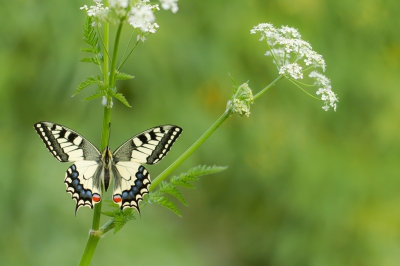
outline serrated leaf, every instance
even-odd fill
[[[100,86],[102,85],[102,81],[99,76],[92,76],[94,77],[89,77],[85,80],[79,84],[74,94],[72,95],[74,96],[78,94],[80,92],[85,88],[93,84],[98,84]]]
[[[132,107],[130,105],[122,93],[112,93],[112,96],[119,100],[120,101],[125,105],[128,107]]]
[[[132,209],[126,209],[123,211],[122,211],[118,208],[117,210],[113,211],[108,211],[102,212],[102,214],[113,218],[114,228],[114,234],[116,234],[128,221],[136,219],[134,215],[133,214]]]
[[[87,57],[80,59],[80,62],[91,63],[93,63],[97,65],[100,65],[100,63],[98,59],[94,57]]]
[[[101,91],[99,92],[98,92],[92,95],[87,97],[84,99],[83,100],[83,101],[87,101],[99,98],[106,95],[105,94],[105,93]]]
[[[171,184],[169,184],[165,183],[165,185],[161,185],[160,190],[160,191],[164,193],[169,194],[175,197],[179,200],[186,206],[188,205],[186,201],[180,192],[176,187]]]
[[[193,189],[196,187],[190,183],[189,182],[185,180],[177,179],[178,180],[171,181],[172,184],[172,181],[174,185],[176,186],[180,186],[188,188]]]
[[[95,49],[91,48],[81,48],[80,51],[84,52],[88,52],[96,54],[99,52]]]
[[[84,30],[84,41],[93,47],[95,47],[98,41],[98,40],[95,29],[94,28],[92,24],[93,24],[93,20],[92,17],[88,16],[87,16],[85,21]]]
[[[117,81],[118,80],[127,80],[132,79],[135,77],[126,73],[118,72],[115,77]]]
[[[182,217],[181,213],[180,212],[176,206],[169,198],[163,196],[162,195],[156,203],[165,207],[172,211],[180,217]]]

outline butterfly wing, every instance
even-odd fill
[[[169,151],[173,144],[182,132],[182,128],[172,125],[164,125],[149,129],[135,136],[124,143],[113,153],[113,157],[115,166],[113,170],[114,174],[114,192],[113,199],[115,203],[119,204],[121,210],[128,207],[135,208],[140,212],[139,207],[139,203],[143,198],[143,196],[149,192],[149,187],[151,183],[149,172],[139,163],[154,164],[159,162]]]
[[[66,190],[76,202],[76,206],[75,213],[81,206],[87,206],[93,209],[93,205],[101,200],[101,191],[100,176],[101,167],[99,166],[100,154],[97,148],[86,139],[78,133],[64,126],[50,122],[38,122],[33,126],[43,141],[47,148],[53,155],[56,159],[62,162],[76,162],[69,167],[66,173],[64,182],[66,185]]]
[[[143,198],[143,196],[149,192],[149,187],[151,183],[149,174],[145,167],[137,163],[133,162],[119,162],[115,164],[114,175],[114,184],[113,201],[120,206],[121,211],[122,210],[129,207],[135,208],[140,214],[139,203]]]
[[[72,162],[84,160],[98,160],[100,156],[100,152],[95,146],[82,136],[78,133],[68,128],[61,125],[50,122],[39,122],[34,125],[35,129],[39,135],[42,139],[48,150],[52,153],[55,158],[61,162]]]
[[[92,208],[94,204],[99,202],[101,199],[101,187],[99,175],[101,170],[97,161],[85,161],[76,162],[68,168],[66,173],[64,182],[66,185],[66,190],[76,202],[76,206],[75,213],[80,207],[85,206]]]

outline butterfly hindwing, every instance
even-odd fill
[[[137,163],[133,162],[119,162],[115,164],[114,175],[114,184],[113,201],[120,206],[121,210],[129,207],[134,208],[140,213],[139,203],[143,198],[143,196],[149,192],[149,187],[151,183],[149,174],[145,167]]]
[[[99,158],[100,154],[99,150],[92,144],[82,136],[78,133],[66,127],[50,122],[39,122],[34,125],[35,129],[39,135],[42,139],[47,148],[53,155],[56,159],[62,162],[72,162],[84,160],[96,160]]]
[[[87,206],[93,209],[93,205],[101,200],[101,187],[99,175],[101,170],[97,161],[80,161],[76,162],[68,168],[66,173],[64,182],[66,185],[66,190],[76,202],[76,206],[75,213],[81,206]]]

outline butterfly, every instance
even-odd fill
[[[182,132],[182,128],[172,125],[163,125],[151,128],[136,135],[125,142],[112,153],[108,146],[101,152],[90,142],[77,132],[64,126],[50,122],[38,122],[33,126],[52,155],[60,162],[75,162],[66,171],[64,182],[66,186],[66,190],[76,202],[75,214],[80,207],[87,206],[91,208],[102,199],[101,192],[103,186],[106,192],[113,178],[114,183],[112,199],[122,210],[129,207],[135,208],[140,214],[139,203],[148,192],[151,182],[149,173],[142,164],[155,164],[163,159]]]

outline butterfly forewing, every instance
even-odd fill
[[[179,127],[171,125],[164,125],[149,129],[133,137],[127,141],[123,144],[113,153],[115,162],[122,161],[130,161],[149,164],[155,164],[159,162],[169,151],[172,145],[180,135],[183,130]]]
[[[39,122],[34,125],[34,127],[37,132],[42,139],[47,148],[53,155],[57,159],[62,162],[72,162],[84,160],[98,160],[100,153],[98,149],[92,144],[82,136],[76,132],[68,128],[54,123],[48,122]]]

